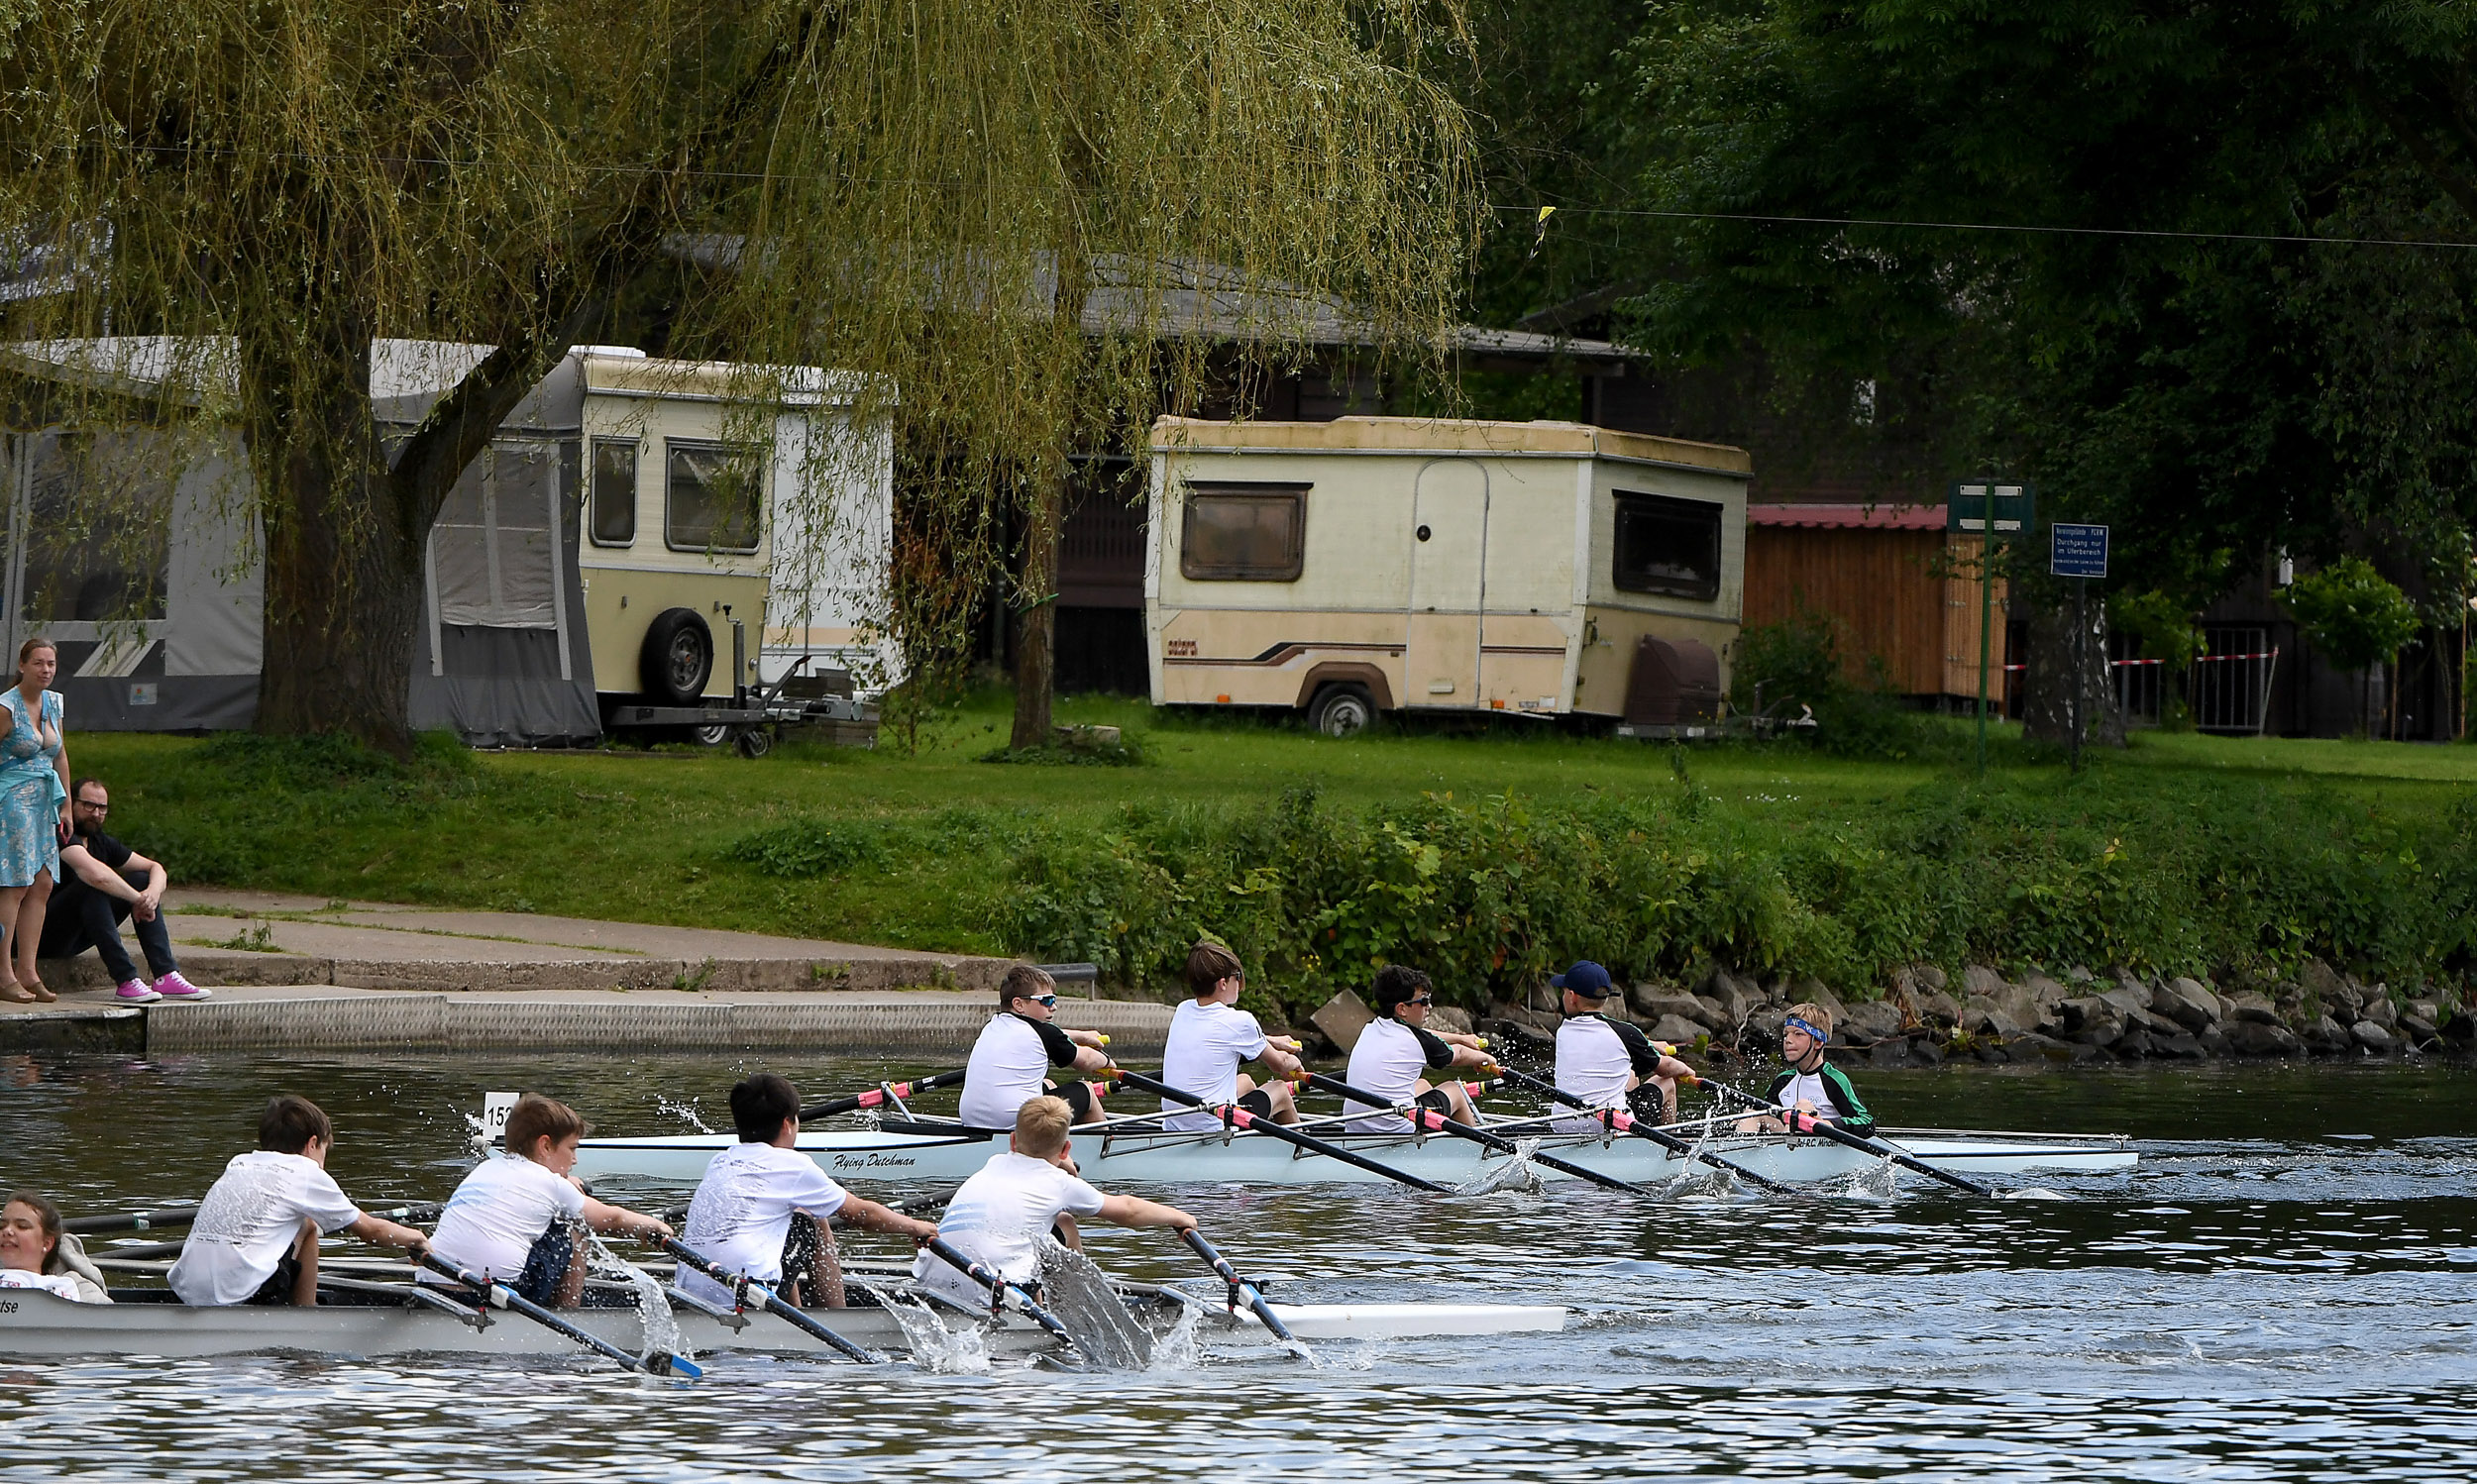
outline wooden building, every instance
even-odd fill
[[[1946,506],[1798,502],[1748,505],[1743,621],[1747,628],[1785,621],[1802,608],[1835,619],[1846,672],[1854,683],[1867,683],[1872,660],[1880,659],[1895,691],[1926,702],[1972,698],[1977,694],[1981,596],[1976,577],[1979,540],[1946,535]],[[1994,627],[1992,664],[2005,664],[2004,587],[1999,582],[1993,595]]]

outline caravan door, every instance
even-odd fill
[[[1441,458],[1424,465],[1417,477],[1413,517],[1410,596],[1405,657],[1405,706],[1469,707],[1477,702],[1489,488],[1486,473],[1478,461]]]

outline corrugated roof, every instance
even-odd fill
[[[1230,421],[1164,417],[1154,423],[1149,442],[1154,449],[1199,452],[1290,452],[1376,451],[1409,453],[1600,456],[1691,467],[1744,478],[1752,469],[1748,453],[1738,448],[1606,429],[1585,424],[1556,421],[1523,422],[1351,415],[1327,422]]]
[[[1908,530],[1943,530],[1948,522],[1944,503],[1911,505],[1840,503],[1749,503],[1747,517],[1749,526]]]

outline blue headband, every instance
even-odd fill
[[[1829,1042],[1829,1035],[1801,1017],[1790,1016],[1785,1019],[1784,1028],[1795,1029],[1807,1034],[1819,1044]]]

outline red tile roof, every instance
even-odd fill
[[[1746,509],[1749,526],[1819,528],[1850,528],[1906,530],[1942,530],[1946,524],[1945,504],[1783,503],[1779,504],[1750,503]]]

